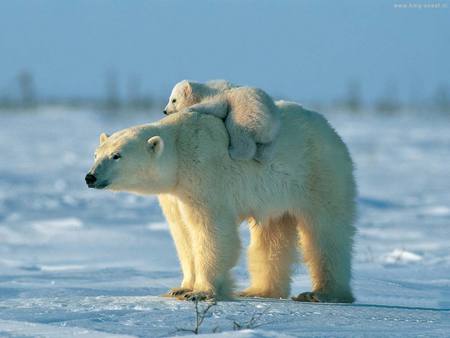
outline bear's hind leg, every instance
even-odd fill
[[[247,289],[239,293],[239,296],[248,297],[285,298],[289,297],[292,267],[297,258],[297,252],[296,248],[297,238],[296,222],[290,215],[285,215],[276,220],[272,220],[269,224],[258,224],[254,222],[250,223],[251,240],[248,252],[248,266],[251,279],[251,286]]]
[[[304,259],[309,269],[312,281],[313,291],[302,293],[293,299],[298,301],[311,302],[341,302],[350,303],[354,301],[350,285],[351,275],[351,264],[354,227],[347,224],[340,226],[331,221],[305,220],[299,225],[300,239],[300,243]]]

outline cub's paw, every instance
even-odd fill
[[[185,288],[179,287],[177,288],[171,288],[167,293],[162,296],[165,297],[178,297],[182,296],[187,293],[192,291],[192,289]]]
[[[322,302],[325,300],[321,300],[318,294],[314,292],[304,292],[296,296],[292,297],[292,300],[296,301],[305,302]]]
[[[274,147],[272,143],[267,143],[269,144],[257,144],[257,149],[254,158],[254,160],[258,162],[263,164],[269,162],[273,157]]]
[[[231,159],[236,160],[252,160],[255,154],[255,149],[236,148],[231,146],[228,150],[230,155]]]
[[[215,295],[213,292],[209,291],[190,291],[176,298],[191,301],[214,301],[215,299]]]

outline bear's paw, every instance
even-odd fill
[[[296,296],[292,297],[292,300],[296,301],[305,302],[318,302],[339,303],[353,303],[355,300],[351,292],[341,293],[340,294],[319,292],[304,292]]]
[[[192,289],[191,289],[179,287],[176,288],[172,288],[165,294],[161,296],[165,297],[177,297],[182,296],[187,293],[192,291]]]
[[[270,290],[258,290],[250,288],[247,289],[239,292],[237,294],[238,297],[263,298],[276,298],[274,299],[286,298],[286,296],[281,292],[274,291]]]
[[[216,297],[215,298],[215,294],[211,291],[190,291],[176,298],[183,300],[194,301],[194,302],[199,301],[214,301]]]
[[[292,300],[302,302],[321,302],[324,301],[320,299],[318,294],[314,292],[304,292],[296,296],[292,297]]]

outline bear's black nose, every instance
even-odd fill
[[[163,112],[166,116],[167,115],[167,111],[165,110],[163,110]]]
[[[89,186],[93,185],[96,181],[96,177],[93,175],[89,173],[88,173],[85,178],[86,184]]]

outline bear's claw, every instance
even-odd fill
[[[238,298],[239,297],[245,297],[264,298],[277,298],[275,299],[282,298],[286,298],[281,295],[280,294],[268,291],[260,291],[254,290],[249,288],[249,289],[244,290],[237,293]]]
[[[194,291],[190,291],[190,292],[185,293],[179,297],[176,298],[181,299],[182,299],[190,301],[206,301],[213,300],[215,299],[215,295],[211,292]]]
[[[317,293],[313,292],[304,292],[296,296],[292,297],[292,300],[296,301],[305,302],[321,302],[321,301]]]
[[[316,302],[339,303],[352,303],[356,300],[351,293],[352,292],[342,293],[338,295],[332,293],[320,292],[304,292],[295,297],[292,297],[292,300],[296,301],[305,302]]]
[[[192,289],[184,288],[180,287],[178,288],[174,288],[170,289],[167,293],[162,296],[166,297],[178,297],[183,295],[187,293],[192,291]]]
[[[257,297],[259,296],[255,293],[250,292],[252,291],[247,290],[243,290],[243,291],[238,292],[235,294],[239,297]]]

